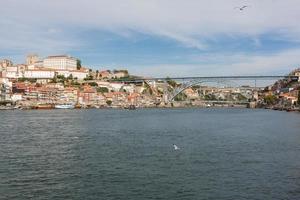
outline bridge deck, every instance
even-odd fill
[[[298,80],[298,77],[296,76],[282,75],[277,75],[271,76],[267,75],[263,75],[261,76],[213,76],[193,77],[176,77],[156,78],[139,78],[131,80],[125,80],[127,79],[121,80],[115,80],[113,81],[120,82],[134,82],[151,81],[157,81],[174,80],[184,81],[187,80],[197,80],[195,79],[204,80],[275,80],[285,78],[289,78],[294,80]]]

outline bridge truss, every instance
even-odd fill
[[[181,83],[171,91],[170,91],[166,88],[165,90],[164,88],[165,94],[163,95],[167,98],[165,98],[165,103],[171,103],[175,98],[178,95],[188,88],[189,88],[196,85],[201,85],[205,83],[215,83],[224,85],[228,85],[232,86],[232,84],[237,85],[235,82],[238,81],[253,81],[254,83],[254,89],[256,89],[257,88],[256,83],[258,81],[269,81],[273,80],[275,81],[281,79],[289,79],[294,81],[298,81],[298,77],[296,76],[291,76],[287,75],[279,76],[281,75],[271,76],[266,75],[262,76],[214,76],[192,77],[183,77],[161,78],[140,78],[128,81],[122,81],[124,82],[135,83],[140,82],[144,82],[148,84],[149,84],[149,81],[168,82],[166,81],[171,80]]]

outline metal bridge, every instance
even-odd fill
[[[168,90],[164,90],[167,92],[163,95],[167,96],[167,102],[169,103],[173,101],[175,97],[185,90],[186,89],[196,85],[200,85],[204,83],[220,83],[224,85],[228,84],[232,81],[247,81],[251,80],[254,81],[254,85],[256,86],[252,87],[254,88],[258,87],[256,85],[256,81],[265,81],[272,80],[287,79],[295,81],[299,81],[297,76],[283,75],[257,75],[253,76],[201,76],[181,77],[177,77],[155,78],[137,78],[129,80],[121,80],[123,79],[117,80],[118,82],[133,83],[147,83],[149,86],[149,82],[153,81],[158,82],[164,82],[172,80],[180,83],[177,87],[173,88],[173,92],[168,92]]]
[[[123,79],[125,80],[120,79],[115,81],[122,82],[133,82],[131,83],[137,82],[141,82],[146,80],[149,81],[159,81],[174,80],[181,81],[200,80],[270,80],[287,79],[298,80],[298,76],[280,75],[255,75],[253,76],[201,76],[181,77],[163,77],[165,78],[159,77],[161,78],[154,77],[156,78],[151,77],[147,78],[147,77],[140,78],[136,78],[129,80]]]

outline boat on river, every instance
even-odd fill
[[[37,109],[53,109],[54,108],[53,104],[40,104],[35,107]]]
[[[71,104],[56,104],[55,107],[57,109],[71,109],[75,108],[75,105]]]
[[[134,105],[128,105],[130,106],[125,106],[124,109],[133,110],[137,109],[136,108],[136,106]]]

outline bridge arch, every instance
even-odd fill
[[[233,83],[237,85],[237,84],[232,81],[228,80],[221,80],[217,79],[219,80],[193,80],[182,84],[182,87],[177,88],[172,94],[170,94],[169,102],[170,104],[173,100],[174,102],[175,97],[177,96],[185,90],[191,87],[205,83],[219,83],[217,84],[221,83],[225,85],[232,86],[228,84],[231,83]]]

